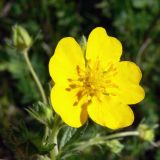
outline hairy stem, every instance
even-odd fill
[[[50,152],[50,156],[51,160],[56,160],[57,159],[57,155],[59,154],[58,144],[57,137],[60,130],[62,126],[61,120],[60,119],[58,115],[55,115],[54,120],[54,125],[51,131],[50,141],[53,141],[54,147]]]
[[[24,51],[23,52],[24,58],[28,67],[30,71],[37,86],[39,90],[42,97],[43,102],[46,104],[47,104],[47,100],[44,90],[40,81],[35,71],[34,70],[29,58],[28,53],[28,51],[26,50]]]
[[[129,131],[125,132],[122,132],[113,134],[106,136],[100,137],[96,137],[92,139],[86,143],[87,142],[79,142],[74,145],[76,145],[75,150],[77,150],[81,151],[90,146],[96,145],[99,144],[105,144],[107,140],[109,140],[119,138],[131,136],[139,136],[139,132],[137,131]]]
[[[137,131],[129,131],[125,132],[122,132],[109,135],[103,138],[106,140],[117,138],[125,137],[132,136],[139,136],[139,132]]]
[[[57,137],[59,130],[60,129],[55,129],[57,130],[53,130],[53,135],[52,139],[53,137],[53,142],[55,146],[54,147],[50,152],[50,156],[51,160],[56,160],[56,156],[58,155],[58,146]]]

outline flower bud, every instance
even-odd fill
[[[83,52],[85,54],[86,51],[87,41],[86,37],[83,35],[80,40],[80,45]]]
[[[110,148],[113,153],[118,154],[122,151],[124,147],[123,144],[122,144],[117,140],[111,140],[106,143],[109,148]]]
[[[22,51],[27,50],[31,47],[32,43],[32,39],[28,33],[22,26],[16,25],[12,28],[13,30],[13,34],[12,36],[13,44],[18,50]]]
[[[155,134],[154,133],[154,128],[147,126],[149,125],[144,124],[140,124],[140,126],[138,128],[139,134],[141,139],[142,137],[142,139],[150,142],[154,141]]]

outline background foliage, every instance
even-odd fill
[[[42,145],[43,125],[30,117],[25,110],[40,100],[40,95],[21,54],[11,47],[11,34],[13,25],[19,24],[26,28],[34,40],[34,44],[30,51],[30,57],[33,65],[46,91],[49,96],[49,85],[50,79],[48,71],[48,63],[49,59],[53,53],[57,43],[63,36],[73,36],[79,41],[82,35],[88,36],[89,32],[96,26],[102,26],[106,28],[109,35],[117,37],[123,43],[123,59],[127,60],[131,60],[135,62],[141,67],[143,74],[143,78],[141,84],[145,88],[146,94],[145,100],[135,107],[133,107],[136,117],[134,124],[126,130],[134,129],[143,121],[149,125],[153,125],[160,122],[160,70],[160,38],[160,0],[154,0],[89,0],[40,0],[36,1],[30,0],[1,0],[0,3],[0,158],[13,159],[34,159],[38,155],[45,155],[53,146],[53,144]],[[82,154],[77,153],[68,158],[70,160],[85,160],[89,159],[110,160],[151,160],[160,160],[160,150],[156,147],[151,146],[147,143],[135,138],[127,138],[123,141],[124,147],[121,153],[117,154],[109,149],[111,145],[97,146],[83,150]],[[99,133],[105,134],[113,132],[102,127],[94,125],[90,121],[86,132],[84,133],[86,138]],[[155,134],[155,141],[159,141],[160,130],[158,127]],[[66,135],[74,134],[75,131],[68,128]],[[62,137],[66,140],[61,142],[61,145],[64,146],[70,138]],[[45,159],[45,157],[39,157],[39,159]]]

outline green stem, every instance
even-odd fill
[[[96,137],[92,139],[86,143],[87,142],[82,142],[76,143],[77,148],[76,146],[75,149],[76,150],[83,150],[88,147],[91,146],[99,144],[105,144],[107,140],[109,140],[119,138],[131,136],[139,136],[139,132],[137,131],[129,131],[125,132],[117,133],[106,136],[100,137]]]
[[[24,50],[23,53],[25,60],[30,71],[35,81],[35,83],[36,83],[42,97],[43,102],[46,104],[47,104],[47,98],[46,98],[44,90],[40,81],[36,73],[33,68],[28,55],[28,50]]]
[[[62,126],[61,121],[58,115],[55,115],[54,120],[54,125],[52,129],[51,134],[50,141],[53,141],[53,143],[55,146],[54,147],[50,152],[50,156],[51,160],[56,160],[57,158],[58,153],[59,155],[58,144],[57,137],[60,130]]]
[[[54,147],[50,152],[50,156],[51,160],[56,160],[56,156],[58,155],[58,146],[57,137],[59,130],[60,129],[57,129],[53,130],[53,135],[52,139],[53,137],[53,142],[55,146]]]
[[[128,131],[126,132],[122,132],[109,135],[104,138],[106,140],[117,138],[125,137],[130,136],[139,136],[139,132],[137,131]]]

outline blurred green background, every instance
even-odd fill
[[[139,65],[143,73],[143,78],[141,84],[145,88],[146,94],[145,100],[133,108],[135,115],[135,123],[128,129],[133,129],[137,127],[140,122],[144,121],[150,125],[159,124],[160,110],[160,0],[69,0],[0,0],[0,158],[8,160],[17,159],[26,160],[30,159],[30,155],[43,154],[31,143],[31,139],[35,136],[37,132],[40,133],[42,129],[37,122],[31,119],[25,109],[40,100],[40,95],[21,54],[12,48],[11,43],[12,27],[16,24],[23,25],[34,39],[34,44],[29,53],[33,65],[46,91],[49,96],[49,85],[50,79],[48,71],[48,64],[49,58],[53,55],[55,47],[60,39],[66,36],[70,36],[75,37],[78,42],[83,34],[87,37],[93,27],[101,26],[107,29],[108,34],[118,38],[123,43],[123,55],[122,59],[133,61]],[[90,160],[113,160],[160,160],[160,151],[158,147],[151,146],[142,141],[132,138],[127,138],[124,142],[125,146],[121,154],[116,155],[105,147],[99,148],[92,148],[92,150],[87,150],[82,154],[73,156],[68,160]],[[160,130],[158,127],[155,134],[155,141],[160,140]],[[95,127],[93,132],[100,132],[106,130],[101,127]],[[18,130],[20,123],[24,131]],[[92,129],[88,134],[93,133]],[[29,146],[32,146],[31,152]]]

